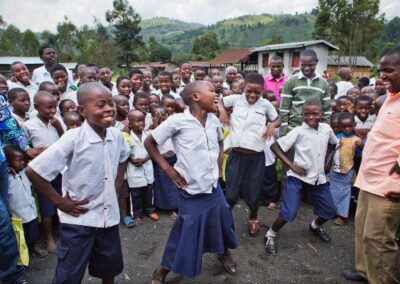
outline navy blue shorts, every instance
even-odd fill
[[[295,177],[291,176],[286,176],[284,190],[282,195],[283,199],[283,203],[281,206],[280,217],[289,222],[293,222],[295,219],[301,203],[302,189],[307,190],[312,200],[313,204],[314,214],[324,219],[329,220],[333,219],[336,214],[336,208],[332,199],[330,191],[329,183],[314,186],[306,183]]]
[[[43,195],[40,193],[38,193],[38,199],[41,217],[46,218],[50,218],[57,214],[57,210],[55,206]],[[50,182],[54,189],[61,195],[62,195],[62,175],[58,174],[56,178]]]
[[[60,238],[57,244],[57,250],[58,262],[53,282],[54,284],[65,283],[72,284],[81,282],[84,276],[86,268],[89,264],[89,275],[99,278],[105,278],[114,277],[121,273],[123,269],[123,260],[118,225],[107,228],[99,228],[76,225],[66,224],[61,223],[60,228]]]

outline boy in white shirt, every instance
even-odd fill
[[[58,208],[61,226],[58,247],[58,262],[53,283],[81,283],[87,266],[89,263],[89,275],[103,279],[103,283],[114,283],[114,277],[123,271],[123,261],[118,226],[120,220],[117,197],[117,193],[121,187],[129,153],[129,148],[120,132],[116,128],[110,127],[113,122],[115,109],[111,93],[105,86],[97,83],[87,83],[79,87],[78,93],[79,111],[86,119],[82,127],[69,130],[55,143],[29,164],[26,173],[35,188],[44,195]],[[64,175],[62,190],[64,194],[57,193],[49,182],[68,165]]]
[[[132,201],[132,206],[134,221],[141,224],[143,213],[145,213],[154,221],[158,221],[159,219],[158,215],[154,212],[155,210],[153,202],[153,191],[154,175],[152,162],[144,146],[143,141],[148,136],[147,132],[143,130],[145,126],[145,118],[143,112],[136,110],[132,110],[128,113],[129,125],[131,129],[130,138],[131,155],[130,156],[126,174]]]

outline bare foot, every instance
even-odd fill
[[[50,253],[55,253],[57,251],[57,247],[55,242],[53,238],[52,237],[44,242],[46,242],[46,250]]]
[[[40,258],[44,257],[48,255],[48,251],[39,247],[40,246],[36,244],[33,249],[33,255]]]

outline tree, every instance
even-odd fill
[[[1,37],[0,44],[0,54],[2,55],[17,56],[21,55],[22,50],[21,46],[22,36],[20,30],[15,26],[11,24],[5,29]]]
[[[44,45],[56,46],[57,40],[57,36],[49,31],[47,30],[46,30],[41,33],[40,42],[43,46]]]
[[[195,38],[193,41],[192,53],[199,56],[203,59],[208,60],[213,58],[219,53],[221,48],[218,41],[218,37],[216,33],[214,32],[208,32],[203,35]]]
[[[0,27],[6,27],[6,23],[1,15],[0,16]]]
[[[22,48],[22,54],[25,56],[33,56],[37,55],[38,50],[40,46],[40,44],[35,34],[29,29],[28,29],[23,33],[22,40],[22,44],[21,42]]]
[[[74,47],[76,43],[76,33],[77,29],[75,25],[65,16],[64,18],[64,22],[57,24],[57,37],[56,46],[58,58],[60,62],[64,61],[69,62],[73,60],[74,54]]]
[[[114,28],[114,38],[117,49],[117,56],[120,62],[125,64],[128,69],[133,61],[138,61],[138,49],[144,46],[142,36],[139,35],[141,29],[139,25],[141,20],[140,15],[134,11],[134,9],[128,4],[127,0],[113,0],[113,6],[114,10],[106,12],[106,19]]]
[[[156,40],[152,35],[149,39],[148,44],[148,60],[153,62],[158,61],[163,61],[170,60],[172,55],[170,50],[162,45],[158,42]]]

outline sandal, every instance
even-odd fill
[[[252,237],[254,237],[258,235],[260,228],[260,223],[258,219],[254,220],[249,220],[249,235]]]
[[[220,254],[216,254],[216,258],[223,264],[225,270],[230,274],[235,275],[237,272],[237,264],[232,258],[232,257],[230,253],[228,255]]]
[[[152,278],[152,284],[164,284],[165,282],[165,278],[166,278],[165,276],[157,277],[157,269],[153,271]]]
[[[123,216],[123,221],[124,225],[128,228],[131,228],[137,225],[135,221],[133,220],[131,216],[125,216],[124,218]]]

